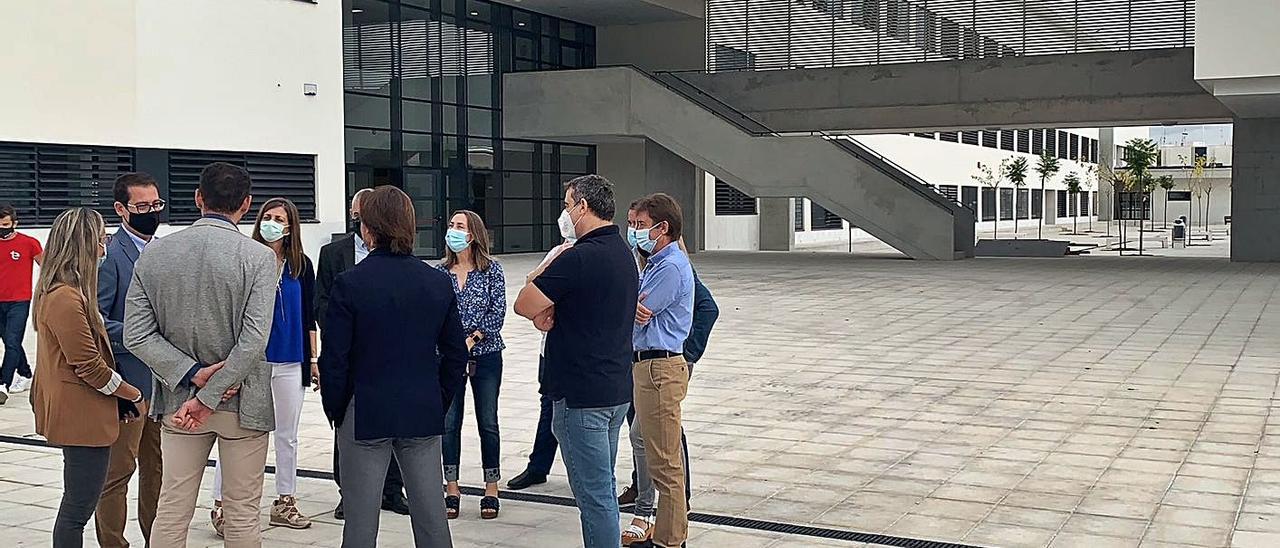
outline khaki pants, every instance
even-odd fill
[[[238,414],[231,412],[215,411],[204,426],[191,433],[172,427],[170,415],[164,416],[161,437],[163,461],[163,485],[150,541],[153,548],[186,548],[187,535],[194,513],[203,474],[215,440],[218,446],[218,459],[223,467],[223,494],[225,546],[229,548],[257,548],[262,546],[260,509],[269,433],[240,428]]]
[[[635,418],[640,423],[644,441],[644,452],[648,470],[659,496],[653,542],[666,547],[679,547],[688,539],[688,506],[685,497],[685,475],[681,441],[681,404],[687,393],[689,377],[686,362],[682,356],[649,360],[633,364]]]
[[[130,546],[124,535],[128,518],[127,498],[129,482],[136,469],[139,483],[137,517],[144,539],[149,539],[156,512],[161,483],[162,468],[160,442],[160,423],[144,418],[131,423],[121,423],[119,438],[111,447],[110,465],[104,489],[96,509],[95,522],[98,544],[104,548],[125,548]]]

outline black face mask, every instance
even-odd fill
[[[160,222],[158,212],[150,212],[148,213],[131,213],[126,223],[139,234],[145,236],[151,236],[155,234]]]
[[[16,230],[12,227],[7,227],[5,228],[0,228],[0,238],[7,238],[11,236]]]

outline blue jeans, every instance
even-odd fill
[[[12,383],[15,373],[30,378],[32,374],[23,346],[23,339],[25,334],[30,307],[30,301],[0,302],[0,336],[3,340],[4,352],[3,364],[0,368],[0,385],[7,387]]]
[[[617,548],[621,534],[619,508],[617,503],[614,470],[620,429],[630,404],[599,408],[568,408],[562,398],[554,403],[552,427],[560,446],[570,485],[579,509],[584,548]]]
[[[502,355],[500,351],[474,357],[475,373],[470,379],[481,446],[481,458],[485,483],[492,483],[500,480],[500,436],[498,422],[498,400],[503,368]],[[445,431],[443,437],[444,478],[446,482],[456,482],[459,478],[461,431],[465,404],[466,378],[456,392],[445,417]]]
[[[551,428],[553,409],[553,397],[541,393],[539,416],[532,450],[529,456],[529,464],[527,470],[535,474],[548,475],[553,465],[558,445]],[[545,366],[545,357],[539,356],[539,377],[540,383]]]

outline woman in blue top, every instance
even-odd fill
[[[473,211],[461,210],[453,215],[448,226],[444,261],[436,267],[450,275],[457,298],[459,311],[471,359],[468,368],[481,444],[481,457],[486,487],[480,506],[482,519],[494,519],[499,512],[498,485],[500,478],[500,441],[497,406],[502,373],[502,351],[505,347],[500,334],[506,311],[505,281],[502,267],[490,254],[488,233],[481,218]],[[458,389],[446,414],[443,454],[447,517],[454,519],[459,515],[460,493],[458,484],[460,456],[460,433],[464,409],[465,381]]]
[[[298,209],[289,199],[273,197],[261,207],[252,235],[253,239],[274,249],[282,273],[277,289],[272,326],[265,354],[272,367],[272,389],[276,428],[274,432],[277,500],[272,503],[270,525],[303,530],[311,525],[311,521],[298,510],[295,496],[297,472],[298,430],[306,386],[311,384],[315,371],[312,357],[317,329],[312,305],[315,276],[311,260],[303,253]],[[219,461],[213,485],[214,505],[210,516],[215,530],[222,537],[223,518],[221,500],[222,475]]]

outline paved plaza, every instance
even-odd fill
[[[697,255],[695,265],[722,308],[707,355],[696,369],[684,412],[693,464],[694,512],[829,529],[999,547],[1280,547],[1280,415],[1272,416],[1280,370],[1280,265],[1233,264],[1222,259],[1188,257],[1020,259],[979,259],[945,264],[833,253],[708,253]],[[60,491],[60,458],[50,449],[0,443],[0,546],[46,546]],[[579,546],[576,510],[548,503],[505,501],[499,520],[480,522],[477,497],[468,496],[452,529],[458,546]],[[536,371],[538,333],[513,313],[504,332],[508,345],[500,409],[504,482],[525,466],[537,416]],[[298,494],[302,511],[322,515],[309,531],[269,529],[267,546],[339,545],[340,525],[327,513],[337,499],[331,481],[302,478]],[[862,546],[854,542],[695,523],[690,547]],[[316,394],[308,394],[303,419],[300,466],[310,470],[330,470],[332,438]],[[31,436],[32,417],[24,394],[0,408],[0,435]],[[482,477],[473,419],[464,424],[462,478],[467,485],[478,486]],[[407,519],[384,513],[382,546],[410,545]],[[503,256],[512,294],[539,256]],[[564,471],[558,463],[548,483],[530,492],[569,497]],[[192,546],[219,545],[200,510],[193,528]],[[619,478],[630,474],[629,449],[624,442],[619,453]],[[263,504],[276,495],[269,475]]]

